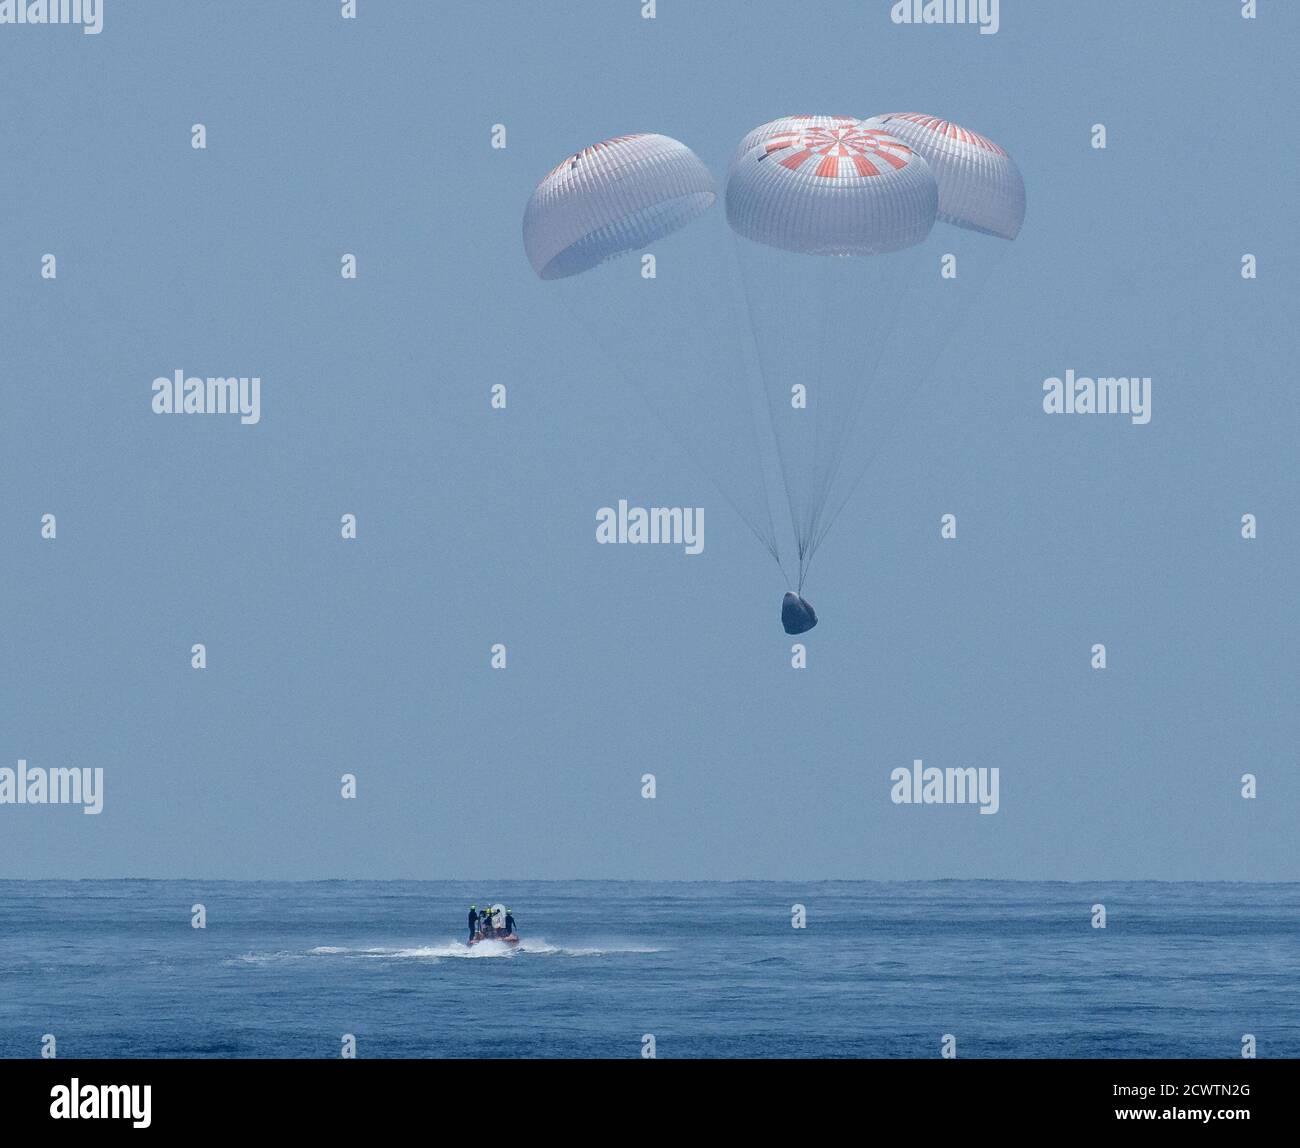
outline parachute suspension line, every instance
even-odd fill
[[[767,524],[767,537],[765,544],[769,552],[776,561],[784,582],[788,586],[789,580],[779,553],[775,524],[772,514],[771,500],[768,494],[766,470],[764,466],[757,425],[748,386],[746,384],[748,372],[742,358],[740,363],[741,369],[740,401],[744,403],[746,410],[745,422],[748,429],[755,462],[758,472],[761,501]],[[737,265],[731,278],[732,330],[739,329],[735,309],[737,302],[735,294],[735,283],[739,277]],[[735,234],[731,251],[735,253]],[[744,305],[748,311],[748,296]]]
[[[587,333],[586,348],[598,348],[612,375],[619,377],[634,390],[663,427],[681,446],[698,470],[707,477],[737,515],[746,525],[777,564],[783,579],[788,580],[768,511],[769,527],[767,534],[763,530],[761,524],[742,508],[733,496],[703,462],[690,439],[674,428],[626,368],[620,366],[616,359],[606,351],[599,337],[599,326],[590,319],[567,297],[567,293],[562,289],[555,293],[562,299],[571,319]],[[767,501],[765,489],[761,492],[764,505]]]
[[[873,405],[880,409],[880,390],[887,390],[883,410],[888,411],[891,405],[881,363],[888,363],[888,348],[898,345],[897,328],[911,282],[922,265],[922,247],[912,251],[876,256],[880,261],[871,265],[879,273],[872,288],[871,306],[883,323],[876,332],[870,357],[865,362],[863,384],[854,390],[854,404],[844,422],[846,436],[855,436],[854,441],[861,442],[862,414]],[[831,525],[847,502],[848,496],[832,503],[832,494],[844,468],[844,455],[840,455],[833,472],[827,476],[826,497],[813,538],[814,553],[826,539]],[[889,427],[879,419],[872,437],[876,445],[867,448],[867,456],[874,457],[885,437],[878,429]],[[849,485],[850,495],[861,482],[867,468],[864,464],[853,476]],[[937,339],[930,339],[930,346],[937,345]]]
[[[797,522],[786,454],[778,428],[778,424],[769,377],[758,338],[758,329],[749,278],[743,271],[740,238],[733,233],[732,238],[737,273],[742,284],[750,332],[753,343],[754,359],[758,369],[758,381],[763,393],[772,433],[775,442],[780,471],[792,524]],[[799,550],[800,587],[802,583],[803,555],[796,528],[796,544]]]
[[[813,467],[809,500],[809,519],[802,531],[802,545],[805,556],[800,582],[801,588],[816,549],[815,533],[829,490],[829,476],[839,465],[848,429],[845,425],[843,392],[846,388],[853,394],[853,387],[846,385],[846,374],[838,360],[827,369],[832,350],[841,351],[844,337],[833,300],[845,298],[844,286],[840,281],[852,260],[837,256],[819,279],[820,310],[822,314],[822,333],[816,358],[816,389],[813,394]]]
[[[783,441],[778,431],[778,424],[771,389],[771,382],[762,350],[759,344],[756,314],[748,277],[741,266],[741,248],[739,239],[733,234],[732,238],[736,260],[737,273],[742,285],[746,308],[747,322],[751,336],[755,362],[758,372],[758,383],[761,390],[772,436],[776,447],[779,467],[793,530],[796,515],[794,495]],[[796,532],[796,546],[798,541]]]
[[[893,310],[884,322],[877,303],[881,290],[878,256],[835,259],[822,281],[824,291],[823,308],[828,329],[833,323],[835,330],[823,338],[820,372],[823,382],[820,392],[813,454],[817,462],[813,475],[812,511],[806,534],[805,572],[824,536],[818,531],[837,477],[869,393],[886,332],[893,324]],[[879,332],[863,318],[853,319],[864,311],[877,315],[873,323],[881,325]],[[863,275],[870,279],[863,299]],[[839,357],[827,366],[832,351]]]
[[[869,277],[885,271],[872,265],[878,257],[918,245],[933,229],[938,205],[937,181],[916,151],[893,136],[848,116],[812,116],[773,121],[752,131],[736,151],[728,176],[726,200],[728,222],[735,233],[777,252],[790,262],[787,282],[805,280],[809,287],[801,298],[790,295],[803,324],[788,333],[802,342],[789,354],[773,356],[780,361],[805,362],[822,376],[813,380],[817,410],[797,422],[805,482],[799,492],[801,506],[792,509],[802,584],[816,548],[821,524],[847,449],[851,419],[845,417],[846,409],[859,410],[861,362],[879,341],[871,336],[885,318],[881,309],[865,310],[862,301],[840,291],[827,300],[827,286],[857,272],[847,264],[857,264]],[[812,279],[795,268],[793,260],[810,258],[832,264]],[[817,346],[807,346],[816,329],[829,327]],[[821,308],[821,316],[809,312],[809,306]],[[848,353],[855,342],[861,355]]]
[[[821,313],[821,334],[817,345],[815,382],[810,397],[814,405],[809,496],[806,522],[801,522],[798,529],[801,564],[799,580],[800,593],[812,556],[812,538],[822,499],[820,489],[823,425],[830,412],[838,405],[834,398],[833,372],[827,370],[832,335],[831,300],[833,294],[830,283],[832,276],[828,274],[819,277],[819,309]]]
[[[807,399],[812,405],[811,415],[813,423],[809,461],[807,501],[798,528],[801,563],[798,589],[801,594],[812,556],[811,542],[820,500],[820,484],[825,448],[823,441],[825,419],[837,406],[832,373],[827,370],[831,332],[831,296],[828,274],[818,277],[818,309],[820,313],[820,331],[813,360],[814,368]],[[809,413],[806,409],[800,418],[807,418]]]
[[[891,435],[893,430],[906,414],[918,394],[925,390],[933,380],[934,368],[939,358],[948,345],[950,338],[932,340],[927,344],[921,369],[913,373],[913,382],[902,402],[897,405],[888,421],[888,425],[864,458],[861,466],[818,535],[814,547],[814,551],[826,536],[841,512],[845,509]],[[984,270],[973,286],[963,293],[947,325],[949,337],[954,336],[963,327],[976,299],[982,296],[985,286],[1001,264],[1006,255],[1008,244],[1000,243],[993,250],[992,258],[983,264]]]
[[[832,466],[827,471],[819,497],[818,514],[810,545],[810,557],[820,546],[847,498],[837,504],[823,524],[823,516],[843,467],[848,443],[857,441],[855,436],[862,422],[863,412],[881,388],[880,366],[907,293],[906,287],[918,265],[919,251],[909,257],[901,253],[871,257],[872,280],[865,303],[875,314],[878,327],[870,338],[869,354],[862,361],[862,376],[854,376],[857,385],[851,385],[847,411],[836,427],[839,432]],[[856,489],[866,471],[864,467],[851,483],[851,489]],[[872,458],[879,448],[878,444],[871,452]]]

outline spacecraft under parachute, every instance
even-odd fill
[[[688,146],[665,135],[646,133],[615,137],[571,154],[539,183],[526,206],[523,243],[531,265],[543,281],[594,277],[588,304],[600,317],[597,341],[623,338],[610,313],[658,347],[736,346],[718,359],[726,371],[686,362],[678,370],[658,369],[652,355],[611,354],[631,374],[646,363],[646,378],[635,380],[660,413],[718,399],[722,373],[743,375],[753,401],[717,402],[716,427],[701,417],[685,422],[688,453],[708,472],[780,567],[786,582],[781,618],[786,633],[806,633],[818,619],[802,592],[812,559],[912,394],[927,378],[939,342],[914,297],[917,265],[937,222],[1005,240],[1017,236],[1024,216],[1025,191],[1016,163],[997,143],[947,121],[911,112],[877,116],[786,116],[754,128],[733,151],[723,194],[725,212],[712,212],[720,194],[710,170]],[[678,233],[691,247],[672,282],[697,286],[707,274],[730,280],[743,301],[743,320],[728,322],[707,310],[722,288],[699,292],[704,304],[665,307],[649,325],[641,295],[621,309],[609,260],[657,246]],[[764,426],[745,428],[758,410]],[[689,388],[668,399],[671,385]],[[707,247],[711,258],[690,260]]]

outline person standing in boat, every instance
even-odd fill
[[[515,935],[516,929],[515,922],[511,910],[507,908],[505,911],[505,934],[507,937]]]
[[[473,941],[478,930],[479,917],[476,905],[471,905],[468,916],[469,942]]]

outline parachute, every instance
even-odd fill
[[[889,132],[924,156],[934,174],[939,192],[938,219],[942,222],[1006,239],[1015,240],[1023,223],[1026,203],[1023,179],[1014,161],[1004,149],[986,137],[948,121],[920,113],[890,113],[873,117],[866,123]]]
[[[938,187],[926,161],[895,136],[848,116],[795,116],[776,119],[749,132],[733,155],[726,190],[727,220],[737,238],[737,255],[749,302],[750,320],[782,485],[786,493],[796,565],[793,591],[800,602],[808,567],[828,528],[827,510],[842,489],[844,462],[855,446],[859,418],[913,260],[912,251],[930,234],[938,211]]]
[[[736,233],[756,242],[797,253],[828,256],[866,256],[900,250],[924,240],[935,221],[938,204],[937,185],[926,164],[908,146],[881,130],[866,129],[845,117],[809,117],[806,126],[793,126],[802,118],[789,118],[754,129],[733,162],[726,190],[727,220]]]
[[[531,265],[542,280],[574,276],[617,256],[642,249],[684,226],[714,203],[717,192],[710,172],[691,150],[676,140],[658,134],[635,134],[614,138],[581,150],[551,171],[538,185],[528,203],[524,221],[524,244]]]
[[[837,129],[855,127],[859,121],[857,117],[847,116],[797,115],[781,117],[758,126],[745,135],[734,150],[728,172],[728,176],[752,148],[775,138],[796,136],[804,131],[833,131]]]
[[[876,115],[864,121],[864,127],[885,130],[924,158],[936,180],[939,198],[936,227],[917,251],[916,271],[902,289],[889,338],[883,343],[868,401],[874,420],[859,439],[857,465],[824,519],[828,531],[872,465],[912,400],[933,377],[940,355],[954,343],[960,348],[959,332],[1022,227],[1026,206],[1025,188],[1019,168],[1005,149],[987,137],[937,116],[911,112]]]
[[[702,230],[696,221],[717,201],[717,188],[707,167],[686,145],[665,135],[647,133],[617,137],[577,151],[540,181],[526,205],[523,222],[523,247],[538,278],[554,282],[548,293],[567,303],[572,323],[586,327],[582,348],[584,374],[599,370],[602,351],[605,369],[628,380],[779,564],[778,543],[754,439],[751,399],[745,391],[744,364],[735,347],[740,315],[724,253],[716,248],[726,229]],[[603,264],[622,255],[652,247],[672,253],[674,264],[670,287],[663,288],[642,273],[607,274]]]
[[[574,153],[539,182],[523,214],[523,246],[538,279],[572,281],[572,288],[556,289],[593,330],[583,349],[608,343],[612,368],[629,378],[775,559],[786,581],[781,621],[787,634],[805,633],[817,624],[817,614],[802,594],[811,560],[937,356],[971,290],[997,262],[975,248],[975,275],[961,262],[961,288],[940,279],[936,247],[951,248],[954,230],[1003,246],[1021,230],[1025,203],[1023,180],[1007,151],[982,136],[930,115],[891,113],[865,120],[845,115],[799,115],[771,120],[749,131],[732,153],[725,186],[725,227],[712,207],[719,195],[709,168],[682,142],[654,133],[619,136]],[[590,273],[619,256],[653,248],[671,270],[656,283],[656,271]]]

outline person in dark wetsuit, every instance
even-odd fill
[[[514,919],[510,910],[507,908],[505,916],[505,935],[510,936],[515,935],[516,929]]]
[[[468,916],[469,941],[472,942],[477,931],[479,918],[476,906],[472,904]]]

